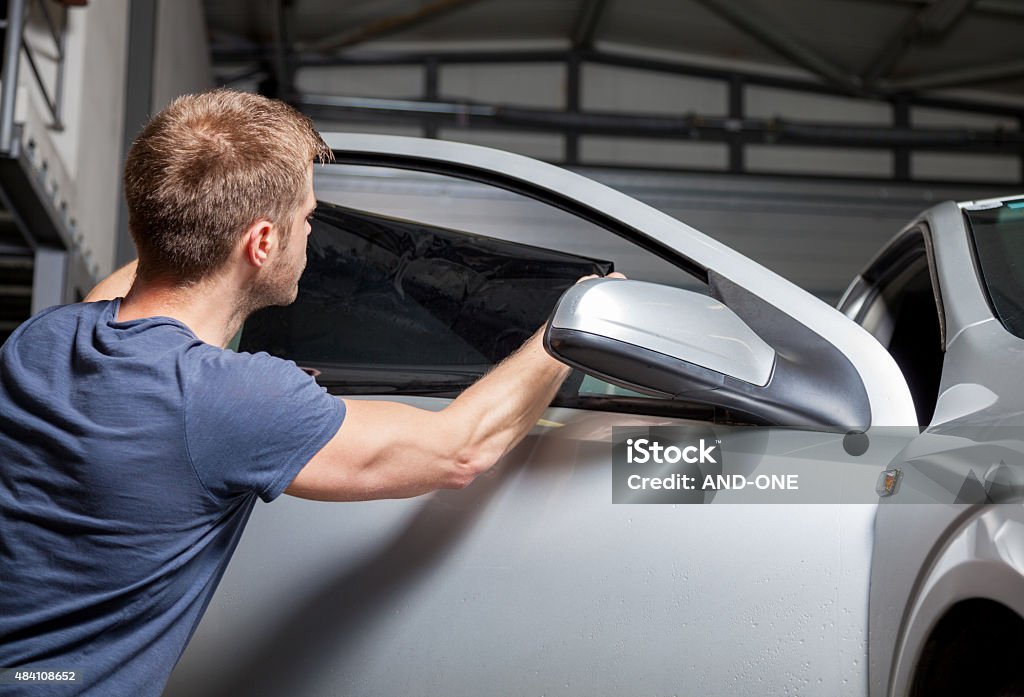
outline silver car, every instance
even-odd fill
[[[871,695],[1024,695],[1024,670],[1018,660],[1024,650],[1024,436],[1019,376],[1024,340],[1024,197],[936,205],[900,232],[850,286],[839,308],[873,334],[894,356],[914,396],[921,432],[885,469],[883,475],[898,489],[881,500],[876,519],[870,584],[869,671]]]
[[[240,346],[290,357],[345,399],[391,399],[437,410],[546,321],[547,348],[577,369],[527,439],[470,488],[409,499],[328,505],[288,498],[258,506],[219,589],[167,689],[167,695],[536,695],[933,694],[960,684],[979,695],[1020,685],[1016,662],[1024,613],[1024,519],[1015,490],[1021,448],[1014,367],[1021,350],[1016,265],[1024,260],[1013,230],[1024,214],[1012,201],[938,205],[904,230],[850,287],[838,311],[765,268],[676,219],[580,175],[520,156],[476,146],[402,137],[338,134],[328,137],[342,167],[331,170],[341,204],[320,206],[297,304],[265,311],[248,322]],[[573,281],[616,268],[633,280]],[[431,178],[426,210],[411,204],[424,178]],[[655,463],[650,445],[660,437],[673,458]],[[372,178],[401,183],[382,195]],[[492,221],[487,230],[467,229],[469,219]]]

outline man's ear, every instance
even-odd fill
[[[253,223],[247,230],[243,238],[242,250],[244,259],[253,266],[259,268],[268,262],[272,253],[276,252],[276,247],[278,243],[278,237],[276,228],[271,222],[265,219],[260,219]]]

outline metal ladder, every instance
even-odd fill
[[[63,299],[61,291],[53,291],[55,284],[64,285],[64,256],[70,237],[65,224],[52,202],[21,141],[21,126],[15,123],[15,103],[17,99],[19,63],[26,65],[49,113],[49,129],[62,130],[63,79],[66,33],[66,10],[56,15],[45,0],[0,0],[0,147],[0,343],[6,340],[14,330],[34,312]],[[26,43],[24,33],[28,8],[33,1],[41,19],[48,29],[58,61],[55,84],[48,86],[41,76],[33,48]]]
[[[30,316],[34,266],[34,256],[32,250],[25,245],[21,235],[17,229],[13,216],[8,210],[0,211],[0,345],[4,342],[17,326]]]

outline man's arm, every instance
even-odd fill
[[[115,271],[96,285],[84,299],[84,303],[104,300],[111,300],[118,297],[124,297],[128,292],[134,280],[138,261],[134,260]]]
[[[569,372],[569,368],[549,356],[543,348],[541,329],[517,351],[464,392],[442,411],[432,412],[393,402],[346,400],[347,414],[337,434],[298,474],[285,493],[304,498],[336,501],[410,497],[441,488],[463,488],[518,443],[536,422]]]

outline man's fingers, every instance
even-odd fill
[[[627,277],[621,273],[617,272],[612,272],[603,278],[609,278],[626,279]],[[602,277],[596,274],[589,274],[591,275],[584,276],[578,279],[576,283],[579,283],[588,280]]]

